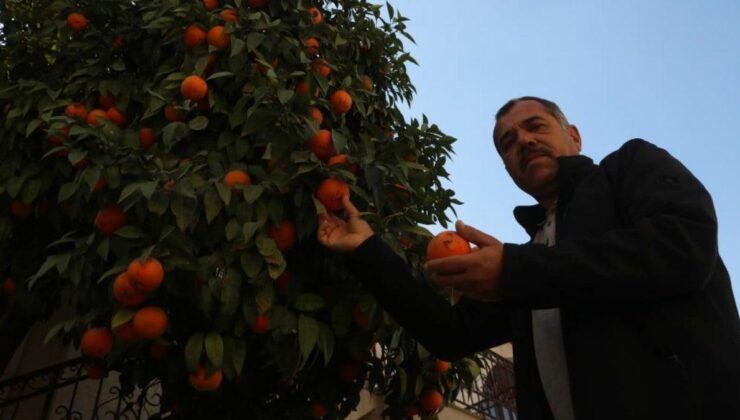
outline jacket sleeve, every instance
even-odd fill
[[[505,244],[503,262],[503,299],[516,306],[533,307],[552,307],[584,302],[636,302],[663,299],[689,293],[704,287],[710,278],[718,256],[717,241],[717,223],[711,198],[703,186],[682,164],[663,149],[639,139],[628,142],[618,151],[604,159],[601,165],[610,181],[616,200],[617,211],[622,220],[618,227],[597,237],[582,236],[562,239],[552,247],[535,244],[517,245]]]
[[[352,271],[373,294],[386,311],[417,340],[436,356],[444,360],[453,360],[510,341],[511,337],[508,313],[503,305],[465,300],[453,306],[445,299],[437,294],[429,287],[414,280],[407,264],[377,235],[373,235],[350,254]]]

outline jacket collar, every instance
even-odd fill
[[[573,156],[562,156],[557,158],[558,166],[559,193],[558,200],[558,208],[565,206],[570,199],[571,195],[582,178],[594,170],[597,167],[589,157],[582,155],[575,155]],[[517,206],[514,210],[514,216],[517,221],[527,232],[532,238],[536,234],[539,224],[543,222],[546,216],[546,211],[540,204],[526,206]]]

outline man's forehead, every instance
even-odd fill
[[[500,134],[504,133],[507,130],[516,125],[533,117],[541,117],[545,118],[549,115],[546,108],[539,102],[531,100],[523,100],[514,104],[514,106],[497,120],[494,131],[494,137],[498,138]]]

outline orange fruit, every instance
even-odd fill
[[[362,84],[365,90],[370,91],[374,90],[373,89],[373,85],[372,81],[369,76],[365,75],[363,75],[362,78]]]
[[[295,224],[289,220],[284,220],[279,225],[270,227],[269,236],[275,241],[277,246],[280,251],[286,251],[291,248],[292,248],[296,241]]]
[[[110,107],[106,112],[108,119],[118,126],[122,127],[127,124],[127,119],[124,114],[119,111],[116,107]]]
[[[117,301],[125,306],[136,306],[144,302],[147,297],[135,289],[131,281],[131,277],[124,271],[117,276],[113,284],[113,294],[116,301]]]
[[[442,374],[448,371],[450,367],[450,363],[449,362],[438,359],[437,359],[432,366],[432,370],[433,372],[438,374]]]
[[[238,15],[236,10],[231,8],[223,9],[220,13],[221,18],[226,22],[233,22],[235,23],[239,21]]]
[[[127,269],[127,273],[131,284],[136,291],[143,293],[149,293],[154,291],[160,287],[164,279],[165,273],[162,265],[156,258],[150,257],[145,260],[134,259],[129,265]]]
[[[57,130],[59,134],[57,135],[50,135],[48,136],[48,140],[51,144],[55,146],[59,146],[63,144],[63,140],[69,137],[70,128],[65,126],[58,129]]]
[[[309,92],[309,85],[307,81],[304,80],[297,82],[295,90],[298,95],[307,95]],[[319,94],[319,90],[318,86],[315,88],[314,95],[312,96],[317,97]]]
[[[255,334],[265,334],[269,331],[270,323],[270,316],[263,314],[257,316],[254,321],[252,325],[252,329]]]
[[[183,36],[183,41],[185,45],[188,49],[193,49],[201,45],[205,41],[206,37],[206,31],[196,24],[190,24],[185,30]]]
[[[141,340],[141,338],[136,331],[132,320],[131,320],[114,328],[113,331],[114,335],[121,341],[127,343],[133,343]]]
[[[168,318],[164,310],[156,306],[150,306],[140,309],[133,318],[133,322],[136,333],[141,337],[145,339],[155,339],[161,336],[166,331],[168,324]]]
[[[204,367],[200,366],[196,372],[189,375],[189,382],[193,388],[201,392],[209,392],[218,389],[222,381],[223,377],[222,370],[219,369],[206,377],[206,371]]]
[[[88,113],[87,118],[87,122],[90,126],[95,127],[99,126],[100,122],[99,119],[111,120],[110,118],[105,110],[99,109],[94,109]]]
[[[310,37],[304,40],[303,39],[303,43],[306,54],[310,56],[314,56],[318,53],[318,49],[320,44],[318,40],[314,37]]]
[[[439,391],[431,389],[426,391],[421,395],[420,400],[420,405],[422,409],[426,412],[433,412],[440,408],[444,401],[443,395]]]
[[[264,7],[267,4],[268,0],[248,0],[248,5],[253,8],[260,9]]]
[[[12,215],[18,218],[25,218],[30,216],[32,212],[32,207],[21,200],[17,199],[12,199],[10,207]]]
[[[456,255],[465,255],[471,252],[470,244],[462,237],[454,231],[443,231],[430,240],[427,247],[427,260],[431,260]]]
[[[181,86],[181,93],[184,98],[195,102],[199,101],[203,99],[207,96],[208,92],[208,85],[204,79],[196,75],[192,75],[187,77],[182,81]]]
[[[330,168],[336,165],[343,165],[349,169],[352,173],[356,174],[358,169],[356,164],[350,163],[347,154],[341,154],[330,157],[327,163]]]
[[[313,402],[315,403],[312,403],[310,408],[311,414],[312,417],[316,419],[320,419],[327,415],[327,411],[324,405],[318,402]]]
[[[94,224],[104,235],[111,235],[127,223],[127,215],[120,206],[112,205],[106,206],[97,213]]]
[[[224,26],[218,25],[211,28],[207,33],[206,37],[208,44],[212,45],[218,49],[224,49],[228,47],[230,43],[230,35],[225,33]]]
[[[316,107],[312,107],[310,113],[311,111],[311,117],[316,121],[317,125],[321,125],[323,121],[323,115],[320,109]]]
[[[319,186],[316,193],[316,198],[323,204],[327,211],[332,212],[337,212],[343,208],[342,197],[349,194],[349,187],[346,182],[331,178],[326,178]]]
[[[249,175],[243,170],[236,169],[230,171],[225,174],[224,179],[224,183],[228,186],[233,190],[237,189],[236,185],[242,185],[246,186],[251,185],[251,179]]]
[[[108,184],[106,178],[102,177],[96,182],[96,183],[93,187],[92,191],[95,192],[99,192],[103,190]]]
[[[321,129],[309,139],[309,149],[320,159],[325,161],[336,154],[336,151],[332,140],[331,131],[325,129]]]
[[[79,32],[83,30],[87,27],[88,23],[87,18],[82,14],[77,12],[73,12],[68,15],[66,19],[66,23],[69,29],[75,32]]]
[[[80,347],[81,351],[85,356],[95,358],[102,358],[109,354],[112,349],[113,341],[113,336],[110,331],[105,328],[99,327],[87,329],[81,339]]]
[[[99,104],[104,108],[102,109],[108,109],[115,106],[115,101],[114,97],[109,94],[105,95],[100,95],[98,96],[98,100]]]
[[[311,18],[312,23],[314,24],[318,24],[322,22],[323,18],[323,16],[321,12],[318,8],[314,7],[310,7],[307,11],[309,14]]]
[[[180,121],[184,120],[184,115],[182,111],[174,107],[172,104],[164,106],[164,115],[166,120],[171,122]]]
[[[324,77],[328,77],[331,72],[331,68],[326,64],[326,61],[322,60],[317,60],[312,63],[311,67],[312,71]]]
[[[289,271],[285,270],[275,281],[278,285],[278,289],[282,292],[284,292],[291,277],[291,273]]]
[[[348,92],[344,90],[337,90],[330,96],[329,100],[331,108],[333,112],[339,114],[346,113],[351,108],[352,104],[352,99]]]
[[[124,40],[122,36],[117,36],[113,39],[112,44],[112,48],[115,49],[119,49],[124,47]]]
[[[83,105],[78,103],[74,103],[69,105],[65,109],[65,115],[71,118],[75,118],[76,117],[86,121],[88,114],[87,108]]]
[[[6,295],[11,296],[15,293],[16,285],[13,279],[9,278],[5,279],[2,285],[2,290]]]
[[[145,127],[140,129],[139,136],[139,141],[142,148],[147,149],[151,147],[155,143],[156,139],[154,131],[150,128]]]
[[[203,0],[203,5],[206,10],[211,11],[215,10],[218,6],[218,0]]]

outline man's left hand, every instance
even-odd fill
[[[467,297],[472,299],[484,301],[501,301],[501,280],[503,249],[503,244],[497,239],[459,221],[455,223],[457,232],[465,239],[479,247],[469,254],[460,256],[452,256],[428,261],[425,265],[425,270],[431,273],[435,282],[441,286],[448,286]]]

